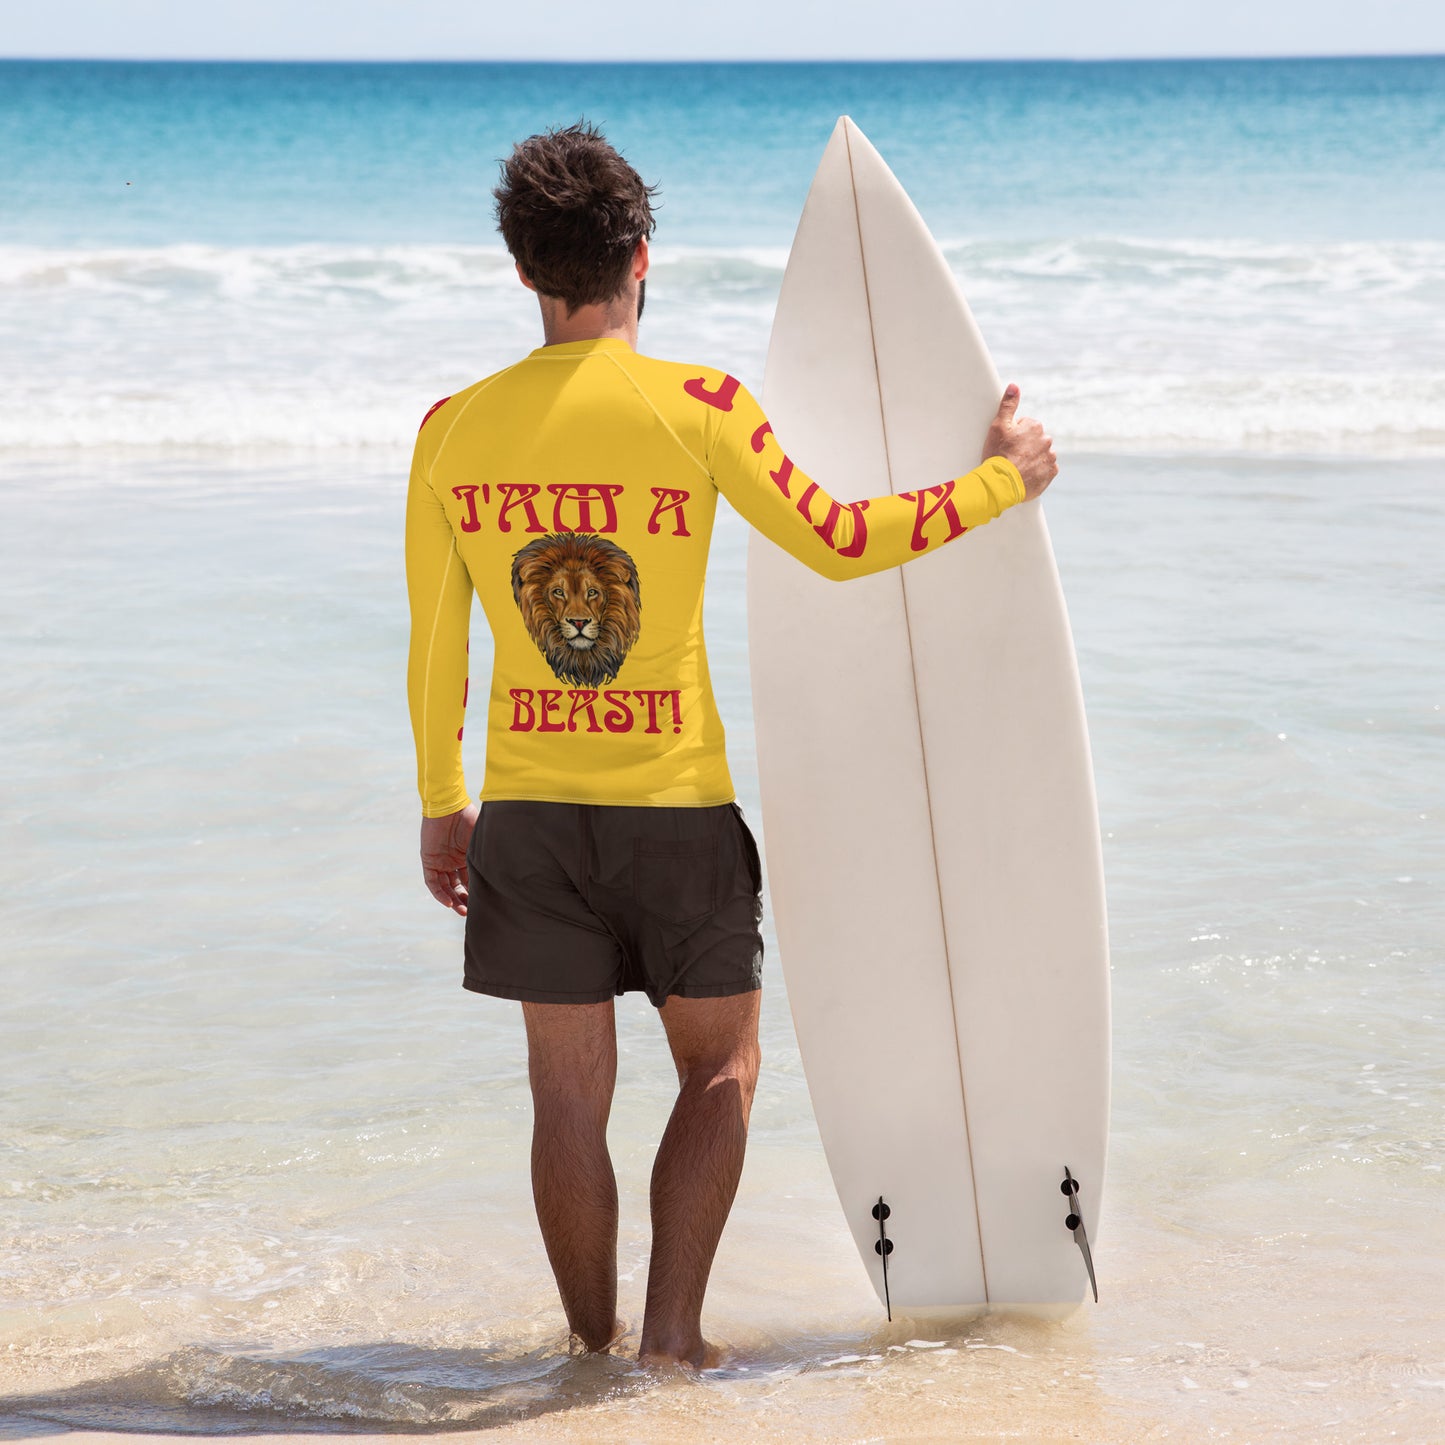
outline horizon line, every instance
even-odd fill
[[[123,64],[426,65],[449,66],[482,65],[528,65],[560,68],[586,66],[710,65],[719,66],[794,65],[1004,64],[1019,65],[1065,64],[1070,65],[1115,64],[1220,63],[1246,61],[1416,60],[1445,59],[1445,50],[1408,51],[1255,52],[1192,54],[1013,56],[949,56],[719,57],[689,56],[569,58],[514,56],[445,57],[425,55],[398,57],[365,56],[179,55],[0,55],[0,63],[51,64]]]

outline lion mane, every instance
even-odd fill
[[[602,537],[580,533],[553,533],[535,539],[514,555],[511,574],[513,594],[529,634],[559,681],[596,687],[613,681],[640,632],[640,588],[635,566],[628,552]]]

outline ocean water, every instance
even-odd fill
[[[497,67],[0,64],[0,800],[0,1431],[18,1438],[67,1428],[243,1432],[487,1430],[497,1440],[912,1439],[1434,1441],[1445,1435],[1445,899],[1445,584],[1445,60],[1062,65]],[[399,509],[411,436],[427,404],[537,344],[535,312],[491,234],[487,189],[511,139],[581,113],[600,121],[663,194],[643,348],[709,360],[760,383],[770,312],[807,182],[837,114],[848,111],[880,147],[945,245],[999,362],[1055,434],[1064,469],[1046,500],[1089,703],[1110,889],[1116,1039],[1111,1166],[1096,1256],[1102,1298],[1060,1324],[1007,1315],[885,1325],[840,1219],[808,1104],[771,933],[764,1013],[765,1070],[741,1194],[716,1265],[705,1326],[733,1349],[728,1368],[698,1379],[657,1378],[627,1360],[573,1359],[529,1206],[525,1067],[516,1008],[462,993],[458,929],[420,886],[406,701]],[[649,1007],[620,1001],[622,1071],[611,1134],[622,1194],[622,1314],[641,1322],[649,1161],[671,1097],[671,1068]],[[742,603],[744,527],[719,517],[707,631],[741,802],[758,825]]]

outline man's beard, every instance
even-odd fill
[[[639,322],[643,313],[645,301],[645,278],[639,280],[636,314]]]

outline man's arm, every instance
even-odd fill
[[[813,570],[838,581],[891,568],[940,546],[1000,515],[1008,507],[1038,495],[1058,471],[1051,444],[1038,421],[1016,418],[1018,388],[1008,388],[989,432],[984,461],[974,470],[913,493],[890,494],[841,505],[788,459],[755,399],[731,377],[718,382],[700,385],[691,393],[719,414],[712,419],[708,465],[716,485],[746,520]]]
[[[439,901],[465,914],[465,851],[476,815],[463,775],[461,740],[468,682],[468,642],[473,586],[443,508],[430,483],[422,439],[419,434],[413,460],[407,499],[405,553],[411,627],[408,661],[408,698],[417,759],[418,788],[422,803],[422,861],[427,887]]]

